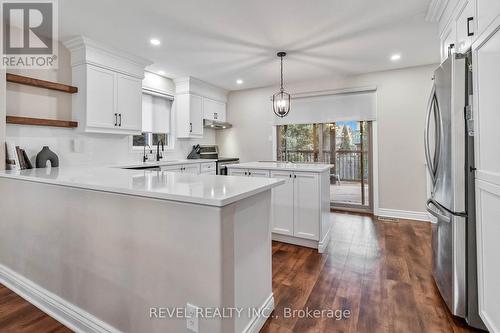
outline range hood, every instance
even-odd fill
[[[218,121],[212,120],[204,119],[204,126],[205,128],[222,129],[227,129],[232,127],[232,124],[225,122]]]

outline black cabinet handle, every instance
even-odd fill
[[[214,119],[218,119],[218,114],[216,113],[214,113]]]
[[[190,133],[192,133],[193,129],[192,123],[190,123]]]
[[[289,177],[292,178],[292,174],[290,174]]]
[[[118,114],[116,113],[114,113],[115,117],[115,122],[114,126],[118,126]]]
[[[294,174],[294,178],[297,178],[296,174],[295,176]]]
[[[245,176],[246,175],[249,173],[245,172]]]
[[[474,36],[474,32],[471,32],[470,27],[470,22],[473,21],[474,18],[472,17],[468,17],[467,20],[467,36]]]
[[[117,126],[121,127],[122,125],[122,116],[120,112],[119,117],[119,125]]]
[[[248,174],[250,177],[251,173],[251,172],[249,172]]]
[[[453,43],[451,44],[449,44],[448,51],[448,55],[449,57],[452,53],[452,51],[455,47],[455,44]]]

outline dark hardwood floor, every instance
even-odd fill
[[[333,213],[332,241],[326,253],[320,254],[311,249],[275,242],[273,246],[273,289],[275,296],[275,310],[261,332],[268,333],[317,332],[472,332],[462,321],[454,318],[449,313],[436,288],[431,275],[431,238],[430,225],[426,223],[406,221],[392,222],[380,222],[368,216]],[[29,333],[72,332],[0,284],[0,332],[31,332]],[[321,318],[314,318],[314,310],[324,310]],[[309,308],[309,317],[296,311]],[[333,310],[349,310],[342,314]],[[294,309],[297,316],[290,317]]]

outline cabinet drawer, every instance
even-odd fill
[[[211,163],[201,163],[201,171],[202,173],[207,172],[214,170],[215,171],[216,166],[214,162],[209,162]]]

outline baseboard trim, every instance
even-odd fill
[[[257,333],[261,330],[268,318],[267,316],[271,314],[274,309],[275,304],[274,303],[274,297],[272,292],[271,294],[266,300],[260,308],[259,312],[261,315],[253,317],[252,321],[246,326],[242,333]]]
[[[331,227],[330,227],[327,232],[324,238],[319,242],[318,247],[318,252],[320,253],[324,253],[328,246],[330,241],[330,235]]]
[[[75,332],[104,333],[120,333],[120,331],[111,326],[71,303],[63,299],[49,291],[20,275],[4,265],[0,264],[0,282],[30,303]]]
[[[319,248],[319,243],[318,241],[305,239],[274,233],[272,235],[272,240],[295,245],[307,247],[317,249]]]
[[[377,216],[393,218],[396,218],[412,220],[427,222],[431,222],[427,212],[423,212],[407,211],[392,209],[379,208]]]

